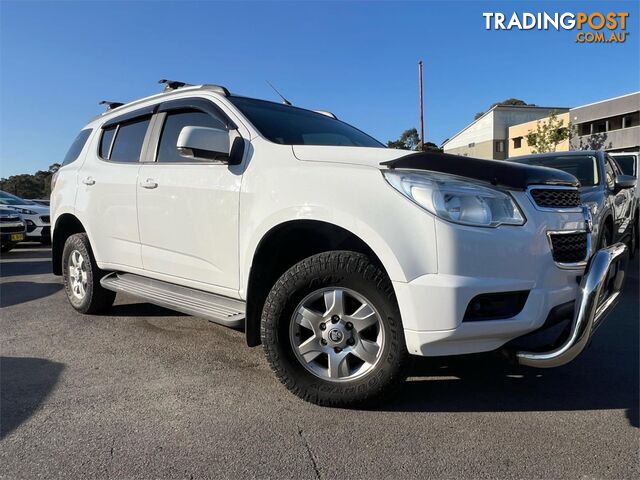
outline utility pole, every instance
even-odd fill
[[[423,102],[423,62],[421,59],[418,63],[419,71],[419,91],[420,113],[420,149],[422,152],[424,145],[424,125]]]

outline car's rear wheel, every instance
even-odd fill
[[[95,313],[107,309],[113,304],[116,293],[103,288],[100,284],[100,280],[106,273],[99,269],[94,258],[88,238],[84,232],[70,236],[65,243],[62,259],[63,278],[66,294],[72,306],[81,313]]]
[[[270,292],[263,309],[261,328],[262,341],[268,361],[282,383],[299,397],[317,404],[340,407],[369,405],[380,401],[396,390],[397,385],[405,379],[409,356],[406,349],[400,315],[391,283],[386,274],[365,255],[347,251],[335,251],[315,255],[300,262],[284,273]]]

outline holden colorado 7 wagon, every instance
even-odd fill
[[[111,307],[117,292],[126,292],[160,305],[245,330],[248,346],[262,345],[271,368],[287,388],[307,401],[333,406],[365,405],[386,398],[406,377],[411,356],[437,356],[503,350],[521,364],[540,367],[560,366],[578,356],[621,294],[628,251],[621,243],[593,252],[589,211],[581,206],[576,177],[550,168],[440,154],[390,149],[331,114],[230,94],[225,87],[166,81],[165,92],[126,104],[109,103],[109,110],[90,121],[80,132],[55,178],[52,199],[53,270],[62,276],[70,304],[81,313],[93,313]],[[522,341],[563,322],[567,325],[555,338],[525,349]]]

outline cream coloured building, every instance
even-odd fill
[[[548,122],[549,116],[541,119],[527,122],[511,126],[508,130],[508,152],[510,158],[526,155],[534,153],[529,145],[527,141],[527,134],[536,130],[538,122],[544,124]],[[556,114],[558,121],[563,121],[563,127],[568,128],[570,117],[569,112]],[[568,151],[570,148],[569,138],[559,143],[556,148],[556,151]]]
[[[568,112],[569,108],[557,107],[542,107],[530,105],[523,106],[519,105],[495,105],[481,116],[451,137],[443,142],[442,147],[445,153],[485,159],[505,160],[511,155],[508,132],[509,127],[547,117],[553,112]]]

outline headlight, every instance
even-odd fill
[[[525,220],[517,205],[510,195],[504,192],[469,181],[463,181],[447,175],[432,173],[418,173],[403,171],[390,170],[382,172],[386,179],[394,188],[418,205],[441,218],[455,223],[474,226],[493,227],[501,225],[523,225]]]
[[[27,209],[16,207],[9,207],[16,211],[22,214],[27,215],[37,215],[37,212]]]

